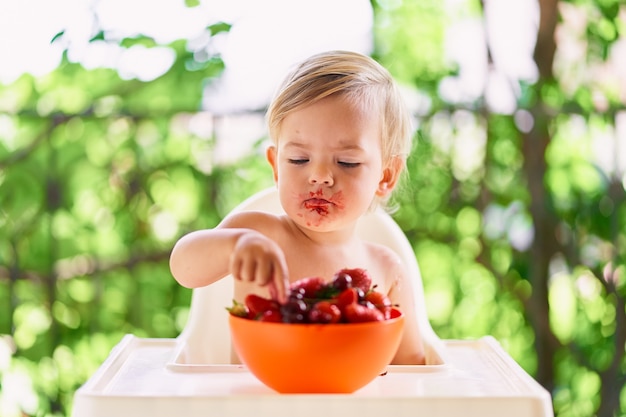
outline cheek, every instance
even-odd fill
[[[277,165],[277,172],[280,180],[285,182],[289,181],[294,178],[297,174],[295,170],[293,169],[293,165],[283,162],[278,164]]]

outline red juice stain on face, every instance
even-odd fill
[[[321,225],[321,223],[324,219],[333,214],[338,210],[342,210],[345,206],[342,192],[340,191],[333,194],[328,197],[324,197],[324,190],[321,189],[314,192],[303,193],[299,195],[299,198],[302,202],[302,206],[309,214],[313,214],[315,218],[310,218],[303,213],[298,213],[298,217],[307,217],[307,226],[311,227],[312,226],[316,227]]]
[[[323,190],[320,189],[314,192],[309,192],[307,196],[300,197],[304,200],[303,206],[310,211],[314,211],[321,215],[328,215],[330,206],[338,209],[342,209],[345,207],[343,193],[339,191],[326,198],[324,196]]]
[[[328,215],[329,212],[328,207],[330,203],[324,200],[316,199],[311,199],[313,200],[308,200],[304,202],[304,206],[307,210],[316,211],[319,215],[324,216]]]

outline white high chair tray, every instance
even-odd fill
[[[280,394],[266,387],[242,365],[172,365],[172,358],[176,353],[177,339],[148,339],[127,335],[112,351],[100,368],[76,393],[74,399],[73,417],[136,416],[166,417],[225,416],[259,417],[294,416],[371,416],[392,415],[396,417],[422,415],[426,416],[535,417],[552,417],[553,413],[550,395],[512,359],[492,336],[470,341],[444,340],[447,364],[431,366],[389,366],[387,373],[378,377],[366,386],[352,394]]]

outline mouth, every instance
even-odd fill
[[[311,198],[303,201],[303,206],[308,210],[317,212],[319,214],[324,215],[328,214],[329,210],[333,203],[327,200],[319,198]]]
[[[338,191],[326,197],[323,190],[320,189],[315,191],[310,191],[305,194],[301,194],[297,197],[302,201],[302,207],[311,213],[316,213],[321,216],[327,216],[336,210],[340,210],[344,209],[344,197],[342,191]]]

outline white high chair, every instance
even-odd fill
[[[362,417],[392,414],[396,417],[418,415],[463,416],[553,417],[550,394],[535,381],[489,336],[469,341],[445,341],[438,338],[428,321],[420,272],[412,247],[395,221],[381,209],[364,216],[358,224],[358,233],[362,238],[386,245],[398,253],[413,277],[413,289],[418,309],[418,322],[425,346],[426,366],[389,366],[386,375],[378,377],[365,387],[352,394],[279,394],[264,386],[242,365],[231,364],[231,347],[226,308],[232,303],[233,291],[232,277],[227,277],[211,285],[193,290],[189,319],[181,333],[176,339],[147,339],[126,335],[96,372],[76,393],[74,399],[73,417],[136,416],[166,417],[175,416],[243,416],[318,415],[322,411],[326,417],[354,415]],[[276,190],[272,188],[258,193],[245,201],[232,211],[259,210],[275,213],[282,213]]]

